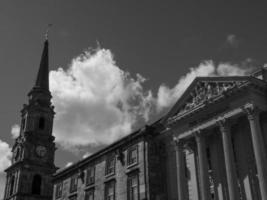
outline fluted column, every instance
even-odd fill
[[[218,123],[222,136],[223,149],[224,153],[225,163],[226,170],[227,180],[229,195],[229,199],[231,200],[235,200],[239,199],[239,196],[237,184],[237,178],[235,165],[234,160],[234,154],[232,142],[231,137],[230,129],[229,125],[224,118],[223,120],[219,120]]]
[[[267,200],[267,170],[266,151],[263,142],[263,138],[259,121],[259,110],[252,104],[247,106],[246,107],[245,105],[244,110],[247,114],[250,126],[251,132],[252,143],[254,151],[254,155],[255,157],[257,170],[260,188],[261,196],[263,200]]]
[[[177,178],[178,200],[182,200],[186,199],[186,194],[184,189],[185,179],[185,167],[183,151],[183,145],[181,140],[180,140],[176,137],[173,138],[173,139],[175,146],[176,159],[177,173]]]
[[[200,131],[194,133],[195,137],[197,146],[198,156],[199,173],[199,177],[201,200],[210,200],[209,185],[208,168],[207,157],[205,140],[204,136],[200,134]]]

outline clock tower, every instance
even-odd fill
[[[55,138],[52,134],[53,120],[55,112],[51,100],[52,96],[49,90],[49,79],[48,38],[45,41],[38,73],[34,87],[31,90],[28,94],[28,103],[23,105],[21,112],[21,121],[20,134],[15,140],[12,150],[12,165],[5,170],[6,174],[6,184],[4,200],[51,200],[53,191],[52,179],[52,175],[56,172],[57,168],[54,164],[54,159],[56,147],[54,142]]]

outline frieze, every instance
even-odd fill
[[[206,81],[202,81],[197,83],[195,87],[191,92],[186,102],[170,120],[174,119],[174,118],[196,108],[202,104],[207,104],[205,103],[211,102],[217,97],[221,95],[223,95],[230,90],[235,88],[245,82],[243,81],[229,81],[225,82],[219,81],[210,82]]]

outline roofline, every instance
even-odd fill
[[[122,138],[107,146],[103,148],[89,156],[85,158],[80,160],[68,167],[62,169],[57,172],[53,175],[55,179],[65,175],[65,174],[78,168],[93,160],[97,159],[97,158],[102,156],[102,155],[107,153],[117,148],[122,145],[121,143],[126,140],[130,138],[132,139],[137,137],[140,136],[140,130],[138,130]]]
[[[138,130],[126,136],[125,136],[111,144],[98,151],[87,157],[83,159],[78,161],[70,166],[61,170],[60,170],[53,175],[53,179],[55,180],[63,176],[64,176],[70,172],[76,170],[94,160],[115,149],[118,148],[123,145],[127,144],[133,140],[143,136],[150,133],[149,128],[149,127],[153,127],[161,120],[158,120],[156,121],[150,125],[145,125],[142,129],[138,129]]]

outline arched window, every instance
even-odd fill
[[[44,117],[40,117],[39,122],[39,128],[40,130],[44,130],[45,126],[45,118]]]
[[[37,174],[38,175],[34,175],[32,183],[32,194],[35,194],[40,195],[41,193],[41,186],[42,180],[41,176]]]
[[[10,185],[9,196],[11,196],[14,192],[15,180],[15,176],[12,176],[10,181]]]

